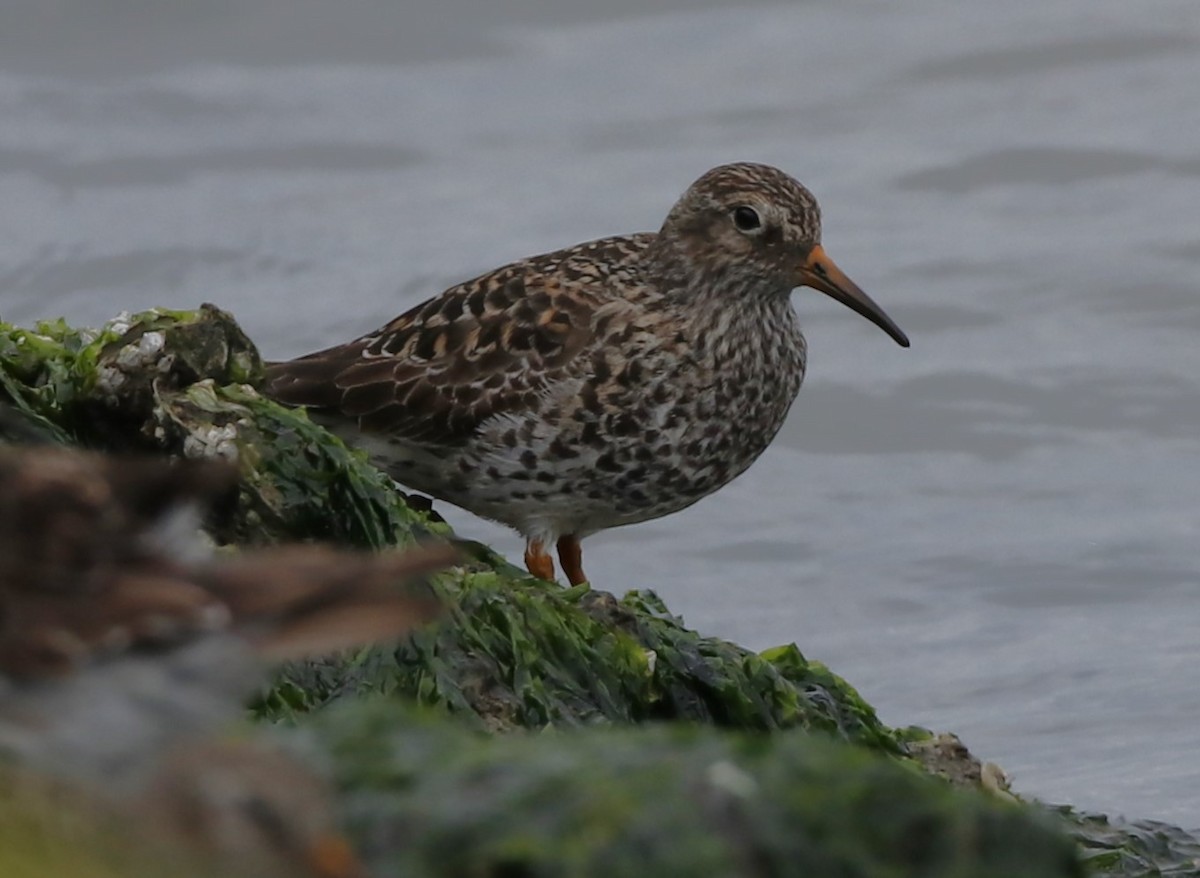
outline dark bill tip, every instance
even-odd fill
[[[911,346],[908,337],[877,303],[843,273],[825,253],[821,246],[817,245],[812,250],[808,259],[801,269],[801,282],[828,295],[866,318],[879,327],[901,346],[907,348]]]

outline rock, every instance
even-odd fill
[[[580,587],[562,590],[533,579],[483,545],[462,543],[472,562],[434,584],[454,608],[451,619],[396,646],[290,666],[255,704],[258,717],[281,721],[335,764],[348,820],[382,875],[825,875],[898,876],[1079,875],[1070,844],[1052,829],[1043,810],[927,777],[914,757],[969,787],[1005,786],[953,740],[890,730],[846,682],[790,645],[758,654],[687,629],[651,591],[613,595]],[[411,503],[386,477],[299,411],[285,409],[255,392],[262,360],[230,315],[208,305],[195,312],[152,311],[119,319],[96,331],[76,330],[57,320],[28,330],[0,323],[0,396],[12,409],[0,419],[0,441],[66,441],[107,450],[134,450],[236,461],[244,480],[235,504],[207,524],[219,543],[251,544],[320,538],[375,549],[451,531],[425,504]],[[1069,813],[1053,818],[1075,836],[1098,874],[1142,875],[1158,861],[1186,871],[1196,839],[1174,828],[1123,827]]]
[[[656,724],[640,727],[578,729],[567,733],[481,735],[444,718],[416,712],[391,698],[360,699],[319,714],[305,730],[305,738],[331,760],[345,792],[348,829],[379,878],[470,875],[573,876],[848,876],[902,878],[1083,876],[1072,845],[1056,829],[1053,820],[1032,808],[999,802],[976,791],[958,790],[881,755],[818,735],[789,730],[769,735],[730,732],[693,724]]]
[[[448,534],[448,528],[411,509],[392,482],[303,414],[259,397],[251,383],[262,378],[262,364],[256,349],[229,315],[210,305],[193,312],[152,311],[115,318],[99,330],[75,330],[61,321],[42,322],[32,331],[0,323],[0,398],[7,396],[13,410],[5,420],[24,425],[6,430],[0,419],[0,436],[35,429],[52,438],[103,450],[143,451],[238,461],[244,484],[236,507],[217,525],[217,535],[227,541],[262,543],[293,539],[328,539],[363,547],[407,544],[434,531]]]

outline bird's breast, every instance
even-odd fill
[[[720,310],[656,333],[656,342],[624,347],[631,355],[616,361],[608,355],[597,372],[607,390],[600,391],[598,435],[631,448],[633,457],[641,463],[632,473],[677,480],[675,487],[683,493],[701,495],[717,488],[747,468],[767,447],[783,423],[802,382],[805,364],[805,347],[789,305],[785,301],[786,312],[754,313],[752,309]],[[596,398],[585,386],[584,397]]]

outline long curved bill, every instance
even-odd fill
[[[812,250],[800,273],[803,284],[823,292],[871,321],[882,329],[900,345],[907,348],[910,344],[908,337],[868,295],[844,274],[825,253],[822,246],[816,245]]]

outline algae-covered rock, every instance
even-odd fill
[[[977,793],[957,790],[892,760],[815,735],[787,731],[771,735],[724,732],[688,723],[637,728],[594,728],[558,734],[483,736],[442,719],[415,713],[393,700],[369,698],[324,712],[307,725],[304,733],[318,742],[345,791],[348,828],[378,876],[696,876],[829,876],[955,878],[1081,876],[1072,846],[1043,814]]]
[[[257,705],[258,715],[311,727],[334,757],[353,825],[384,874],[441,875],[1067,875],[1076,874],[1067,849],[1029,808],[961,791],[922,775],[910,757],[933,739],[888,730],[847,683],[791,645],[757,654],[686,629],[650,591],[617,597],[583,587],[565,589],[535,580],[484,546],[464,544],[473,560],[434,584],[455,608],[447,622],[395,647],[290,667]],[[152,311],[120,318],[93,332],[50,321],[31,330],[0,325],[0,441],[70,442],[101,449],[238,460],[244,479],[236,507],[209,526],[219,541],[241,544],[312,538],[377,548],[451,531],[421,504],[414,504],[364,458],[298,412],[281,407],[254,391],[262,371],[258,352],[229,315],[208,305],[195,312]],[[1170,826],[1122,824],[1071,814],[1069,825],[1097,875],[1196,874],[1196,839]],[[935,741],[937,754],[957,753],[959,781],[971,785],[984,779],[968,755]],[[367,706],[345,696],[363,692],[386,693]],[[416,700],[440,716],[415,715],[403,705]],[[653,721],[681,721],[672,727],[611,728]],[[542,730],[537,734],[483,735],[516,729]],[[723,732],[699,724],[765,733]]]
[[[106,450],[163,452],[188,457],[220,457],[240,461],[244,481],[239,502],[218,528],[221,538],[242,543],[317,538],[370,547],[404,544],[433,532],[449,532],[426,514],[412,510],[390,480],[304,415],[259,396],[251,385],[262,377],[262,358],[232,318],[212,305],[193,312],[153,311],[119,317],[97,330],[76,330],[61,321],[43,322],[32,331],[0,323],[0,398],[6,397],[26,423],[57,439]]]
[[[1195,833],[1159,821],[1114,819],[1098,814],[1081,812],[1062,806],[1054,809],[1064,828],[1077,842],[1089,874],[1118,878],[1158,878],[1165,875],[1174,878],[1200,878],[1200,837]]]
[[[405,495],[359,454],[310,421],[303,412],[287,409],[263,397],[248,385],[218,385],[210,378],[181,389],[157,392],[152,413],[155,435],[162,448],[193,457],[220,456],[238,460],[242,470],[242,488],[238,508],[221,535],[238,543],[304,539],[318,539],[369,548],[405,545],[434,534],[449,536],[449,528],[408,505]]]
[[[769,730],[795,727],[822,731],[898,754],[902,750],[890,732],[850,686],[819,663],[807,661],[793,645],[760,655],[686,629],[652,593],[631,592],[622,599],[586,588],[561,589],[523,575],[474,571],[441,580],[438,587],[454,610],[446,622],[418,634],[391,652],[376,651],[349,666],[312,663],[286,670],[263,708],[274,717],[313,707],[345,692],[379,689],[402,692],[474,719],[481,728],[500,730],[685,719],[741,729]]]
[[[483,726],[496,729],[686,718],[749,729],[813,728],[899,753],[898,745],[873,712],[846,683],[790,646],[762,656],[684,628],[652,593],[633,593],[622,599],[584,588],[564,590],[534,579],[484,547],[475,547],[473,564],[438,584],[455,609],[452,622],[391,650],[293,667],[263,700],[263,711],[273,717],[310,709],[347,692],[379,689],[404,693],[477,717]],[[372,547],[402,544],[431,533],[450,535],[447,526],[411,505],[387,478],[304,414],[261,397],[249,383],[262,374],[260,356],[229,315],[209,305],[195,312],[152,311],[115,320],[96,332],[74,330],[58,320],[31,331],[0,324],[0,381],[7,396],[30,421],[92,448],[153,450],[192,457],[217,456],[239,461],[244,479],[236,510],[214,526],[220,539],[242,543],[315,538]]]
[[[140,418],[152,408],[157,392],[186,386],[207,377],[222,384],[254,382],[262,378],[262,363],[253,345],[229,316],[207,304],[196,312],[157,310],[117,317],[98,330],[75,330],[60,320],[41,323],[32,331],[0,323],[0,383],[18,406],[52,422],[79,439],[104,433],[108,445],[136,447],[150,437],[141,434],[147,425]]]

